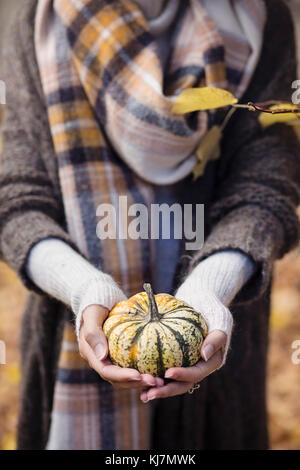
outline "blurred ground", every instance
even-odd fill
[[[292,364],[291,357],[293,352],[292,343],[296,340],[300,340],[300,253],[298,249],[276,264],[272,302],[268,386],[268,399],[271,445],[273,449],[300,449],[300,365]],[[6,366],[0,365],[0,449],[13,449],[15,445],[15,435],[19,388],[19,351],[18,344],[21,315],[26,296],[26,292],[10,269],[0,262],[0,340],[6,341],[7,351],[7,362]],[[299,33],[300,39],[300,0],[291,0]],[[18,0],[11,1],[0,0],[0,42],[1,40],[1,18],[2,6],[16,4]]]
[[[294,364],[290,358],[293,352],[292,343],[296,340],[300,340],[300,257],[299,250],[286,256],[282,261],[277,263],[275,271],[275,279],[272,296],[272,306],[268,381],[268,401],[271,442],[273,449],[300,449],[300,364]]]
[[[20,319],[26,295],[25,289],[23,288],[13,272],[2,263],[0,263],[0,339],[6,343],[6,365],[0,365],[0,449],[10,449],[15,447],[15,433],[19,391],[19,349],[18,345],[19,341]]]

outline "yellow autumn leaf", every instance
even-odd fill
[[[18,280],[16,273],[9,267],[3,263],[0,263],[0,286],[2,286],[15,285]]]
[[[202,139],[196,152],[197,159],[198,161],[193,170],[193,179],[195,180],[199,177],[203,175],[206,165],[210,161],[219,158],[221,149],[220,148],[220,144],[222,136],[222,132],[220,126],[215,125],[206,133]]]
[[[274,114],[266,113],[262,112],[259,117],[259,121],[263,128],[266,128],[276,123],[285,123],[289,125],[300,125],[300,108],[299,110],[299,114],[291,113]],[[296,109],[299,107],[290,103],[281,103],[283,104],[274,105],[269,108],[271,110],[291,109]]]
[[[271,313],[270,324],[271,322],[271,328],[275,330],[281,330],[285,328],[289,325],[291,321],[291,317],[289,313],[286,311],[282,311],[273,307]]]
[[[15,385],[19,384],[20,380],[20,375],[21,377],[19,365],[17,363],[13,363],[13,364],[3,366],[3,378],[9,383]]]
[[[16,448],[16,439],[14,434],[12,433],[7,433],[6,435],[5,433],[0,446],[0,450],[15,450]]]
[[[223,89],[212,87],[203,87],[199,88],[190,88],[186,89],[179,95],[174,103],[172,108],[172,112],[176,114],[183,114],[195,111],[204,110],[209,110],[228,106],[237,103],[237,99],[229,92]]]

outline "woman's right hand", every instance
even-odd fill
[[[108,309],[98,305],[90,305],[83,311],[79,337],[79,351],[81,356],[87,361],[91,368],[95,370],[103,379],[109,382],[117,389],[139,389],[146,390],[152,387],[159,387],[164,385],[164,380],[160,378],[156,378],[148,374],[140,374],[137,370],[129,368],[123,368],[112,364],[108,356],[108,345],[106,337],[102,329],[103,324],[108,315]]]

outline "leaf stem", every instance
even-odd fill
[[[271,102],[259,103],[248,102],[247,104],[233,104],[232,107],[235,108],[242,108],[247,109],[254,112],[262,112],[272,114],[285,114],[289,113],[300,114],[300,107],[292,109],[282,108],[284,109],[270,109],[262,106],[271,104]]]

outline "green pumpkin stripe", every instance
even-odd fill
[[[159,377],[164,377],[165,369],[163,358],[163,352],[162,343],[160,338],[160,334],[156,328],[155,329],[155,330],[157,338],[157,348],[158,352],[157,365],[157,373]]]
[[[143,331],[146,325],[141,325],[137,330],[135,335],[131,341],[131,348],[136,345],[139,339],[139,338]],[[131,363],[129,367],[136,368],[137,368],[137,364],[135,359],[133,357],[131,360]]]
[[[134,301],[134,305],[136,306],[137,313],[138,312],[144,316],[148,314],[148,310],[144,310],[143,305],[141,305],[138,301]]]
[[[143,321],[143,320],[132,319],[129,319],[125,320],[121,320],[115,324],[110,328],[106,334],[107,339],[109,339],[112,333],[119,325],[130,322],[139,323]],[[124,331],[123,329],[122,332]]]
[[[180,321],[184,320],[189,323],[196,327],[200,332],[203,338],[205,338],[206,335],[204,331],[202,326],[194,320],[190,318],[182,317],[171,317],[173,318],[169,318],[163,319],[164,323],[165,321],[182,320]]]
[[[190,347],[189,343],[185,341],[184,337],[182,336],[180,332],[175,330],[168,325],[167,325],[163,322],[162,321],[163,326],[167,328],[172,333],[179,344],[180,347],[182,352],[183,358],[182,367],[188,367],[189,365],[189,357]]]
[[[179,307],[174,308],[176,309],[171,309],[166,311],[162,313],[159,313],[163,316],[167,314],[170,314],[175,313],[179,311],[183,311],[190,312],[197,314],[197,312],[191,307],[184,305],[183,305]]]

